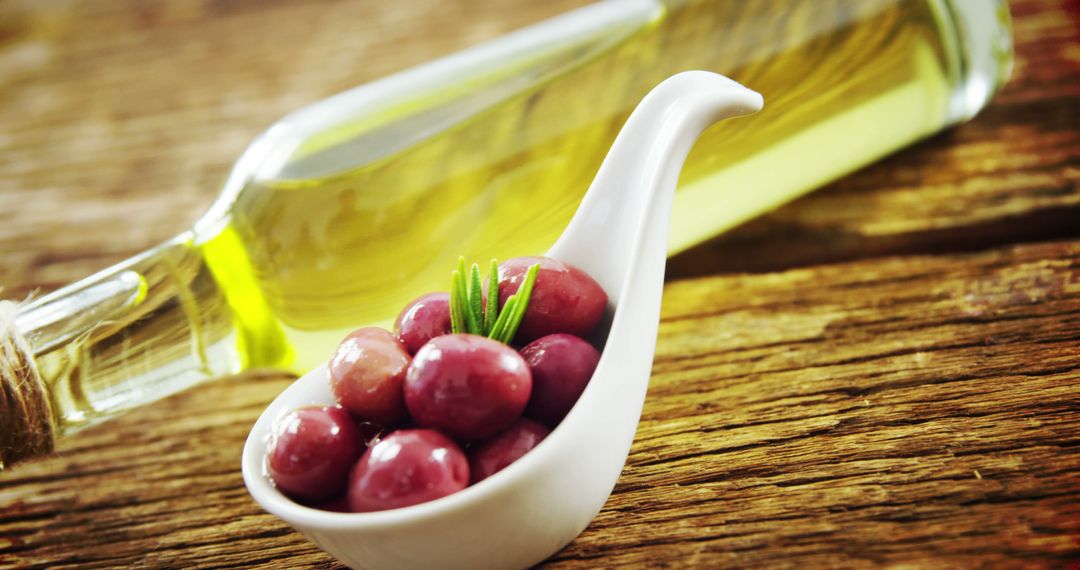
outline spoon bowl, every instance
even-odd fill
[[[592,379],[572,410],[540,445],[498,473],[473,486],[438,500],[394,510],[357,514],[328,512],[299,505],[278,491],[266,475],[265,458],[273,421],[300,406],[334,403],[325,365],[309,372],[281,393],[258,418],[245,444],[242,461],[243,477],[252,496],[265,510],[281,518],[345,564],[357,568],[522,568],[536,564],[561,549],[585,529],[609,496],[626,461],[641,412],[649,380],[659,318],[671,204],[681,167],[695,140],[706,127],[721,119],[755,112],[762,107],[762,96],[721,75],[693,70],[670,77],[650,92],[625,123],[569,226],[547,255],[579,266],[600,283],[610,300],[602,354]]]

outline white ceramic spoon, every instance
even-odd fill
[[[600,362],[590,383],[571,412],[539,446],[502,471],[476,485],[439,500],[396,510],[357,514],[327,512],[298,505],[277,491],[265,475],[264,460],[268,438],[275,419],[303,405],[333,403],[325,365],[307,374],[279,395],[257,420],[246,442],[242,461],[244,480],[251,494],[263,508],[287,522],[345,564],[357,568],[526,568],[554,554],[586,528],[608,498],[626,461],[645,398],[655,347],[663,282],[671,204],[681,167],[695,140],[704,129],[720,119],[756,112],[763,105],[762,96],[722,76],[698,70],[674,75],[650,92],[627,120],[566,231],[547,255],[577,265],[597,279],[612,300],[610,326]]]

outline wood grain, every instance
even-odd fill
[[[632,455],[615,494],[588,533],[555,559],[573,567],[595,555],[610,564],[637,563],[644,559],[679,560],[703,566],[859,566],[905,564],[931,567],[1000,566],[1032,557],[1046,565],[1080,556],[1080,358],[1080,244],[1073,242],[1009,248],[970,256],[915,257],[673,283],[668,287],[650,394]]]
[[[976,120],[918,145],[672,260],[650,393],[632,453],[615,493],[587,531],[545,565],[555,568],[638,567],[984,567],[1065,568],[1080,563],[1080,168],[1080,7],[1071,0],[1013,1],[1018,59],[1013,81]],[[260,130],[291,108],[584,3],[577,1],[262,2],[170,0],[165,2],[14,0],[0,4],[0,280],[6,297],[56,287],[159,242],[189,226],[211,200],[233,159]],[[250,501],[239,475],[240,448],[257,414],[291,379],[264,372],[219,380],[68,439],[54,458],[28,463],[0,477],[0,567],[337,567],[333,560]]]

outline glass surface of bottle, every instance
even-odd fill
[[[669,248],[677,252],[976,113],[1005,79],[1011,60],[1008,13],[1003,0],[824,0],[820,1],[630,0],[599,3],[441,60],[344,93],[287,116],[256,140],[236,164],[219,199],[190,233],[25,306],[16,323],[27,332],[64,428],[69,431],[215,376],[251,367],[272,366],[302,372],[324,361],[347,331],[366,324],[388,324],[408,301],[425,292],[445,289],[450,267],[459,254],[478,261],[545,252],[566,225],[624,120],[648,90],[673,73],[700,68],[727,75],[766,96],[765,110],[753,117],[723,124],[702,136],[686,163],[675,202]]]

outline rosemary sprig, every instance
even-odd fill
[[[480,313],[483,301],[479,286],[479,269],[474,263],[470,275],[471,284],[466,282],[465,258],[461,257],[458,262],[457,277],[460,283],[460,290],[464,291],[464,310],[467,332],[474,334],[482,334],[476,331],[482,331],[482,317]]]
[[[450,298],[451,328],[453,333],[467,333],[485,336],[504,343],[509,344],[518,330],[526,312],[539,269],[539,263],[528,268],[524,281],[515,294],[510,296],[500,311],[498,304],[498,263],[493,258],[490,263],[487,303],[485,307],[483,289],[479,266],[475,263],[467,270],[464,258],[460,257],[456,269],[452,272]]]
[[[493,328],[499,312],[498,297],[498,264],[496,260],[492,259],[489,265],[488,299],[496,300],[487,304],[484,316],[484,328],[485,334],[489,333]]]
[[[503,307],[500,314],[488,335],[490,338],[504,342],[502,339],[505,335],[505,331],[510,317],[514,312],[514,308],[519,301],[511,296]]]
[[[514,337],[523,319],[531,297],[533,287],[538,274],[539,264],[534,264],[528,269],[524,280],[518,291],[509,297],[502,310],[503,314],[496,320],[495,331],[489,334],[490,338],[509,344]],[[499,328],[499,320],[505,319],[503,326]]]
[[[465,307],[467,304],[467,296],[462,286],[463,279],[460,270],[455,270],[452,274],[449,306],[450,304],[451,330],[454,334],[466,332],[467,328],[465,317]]]

